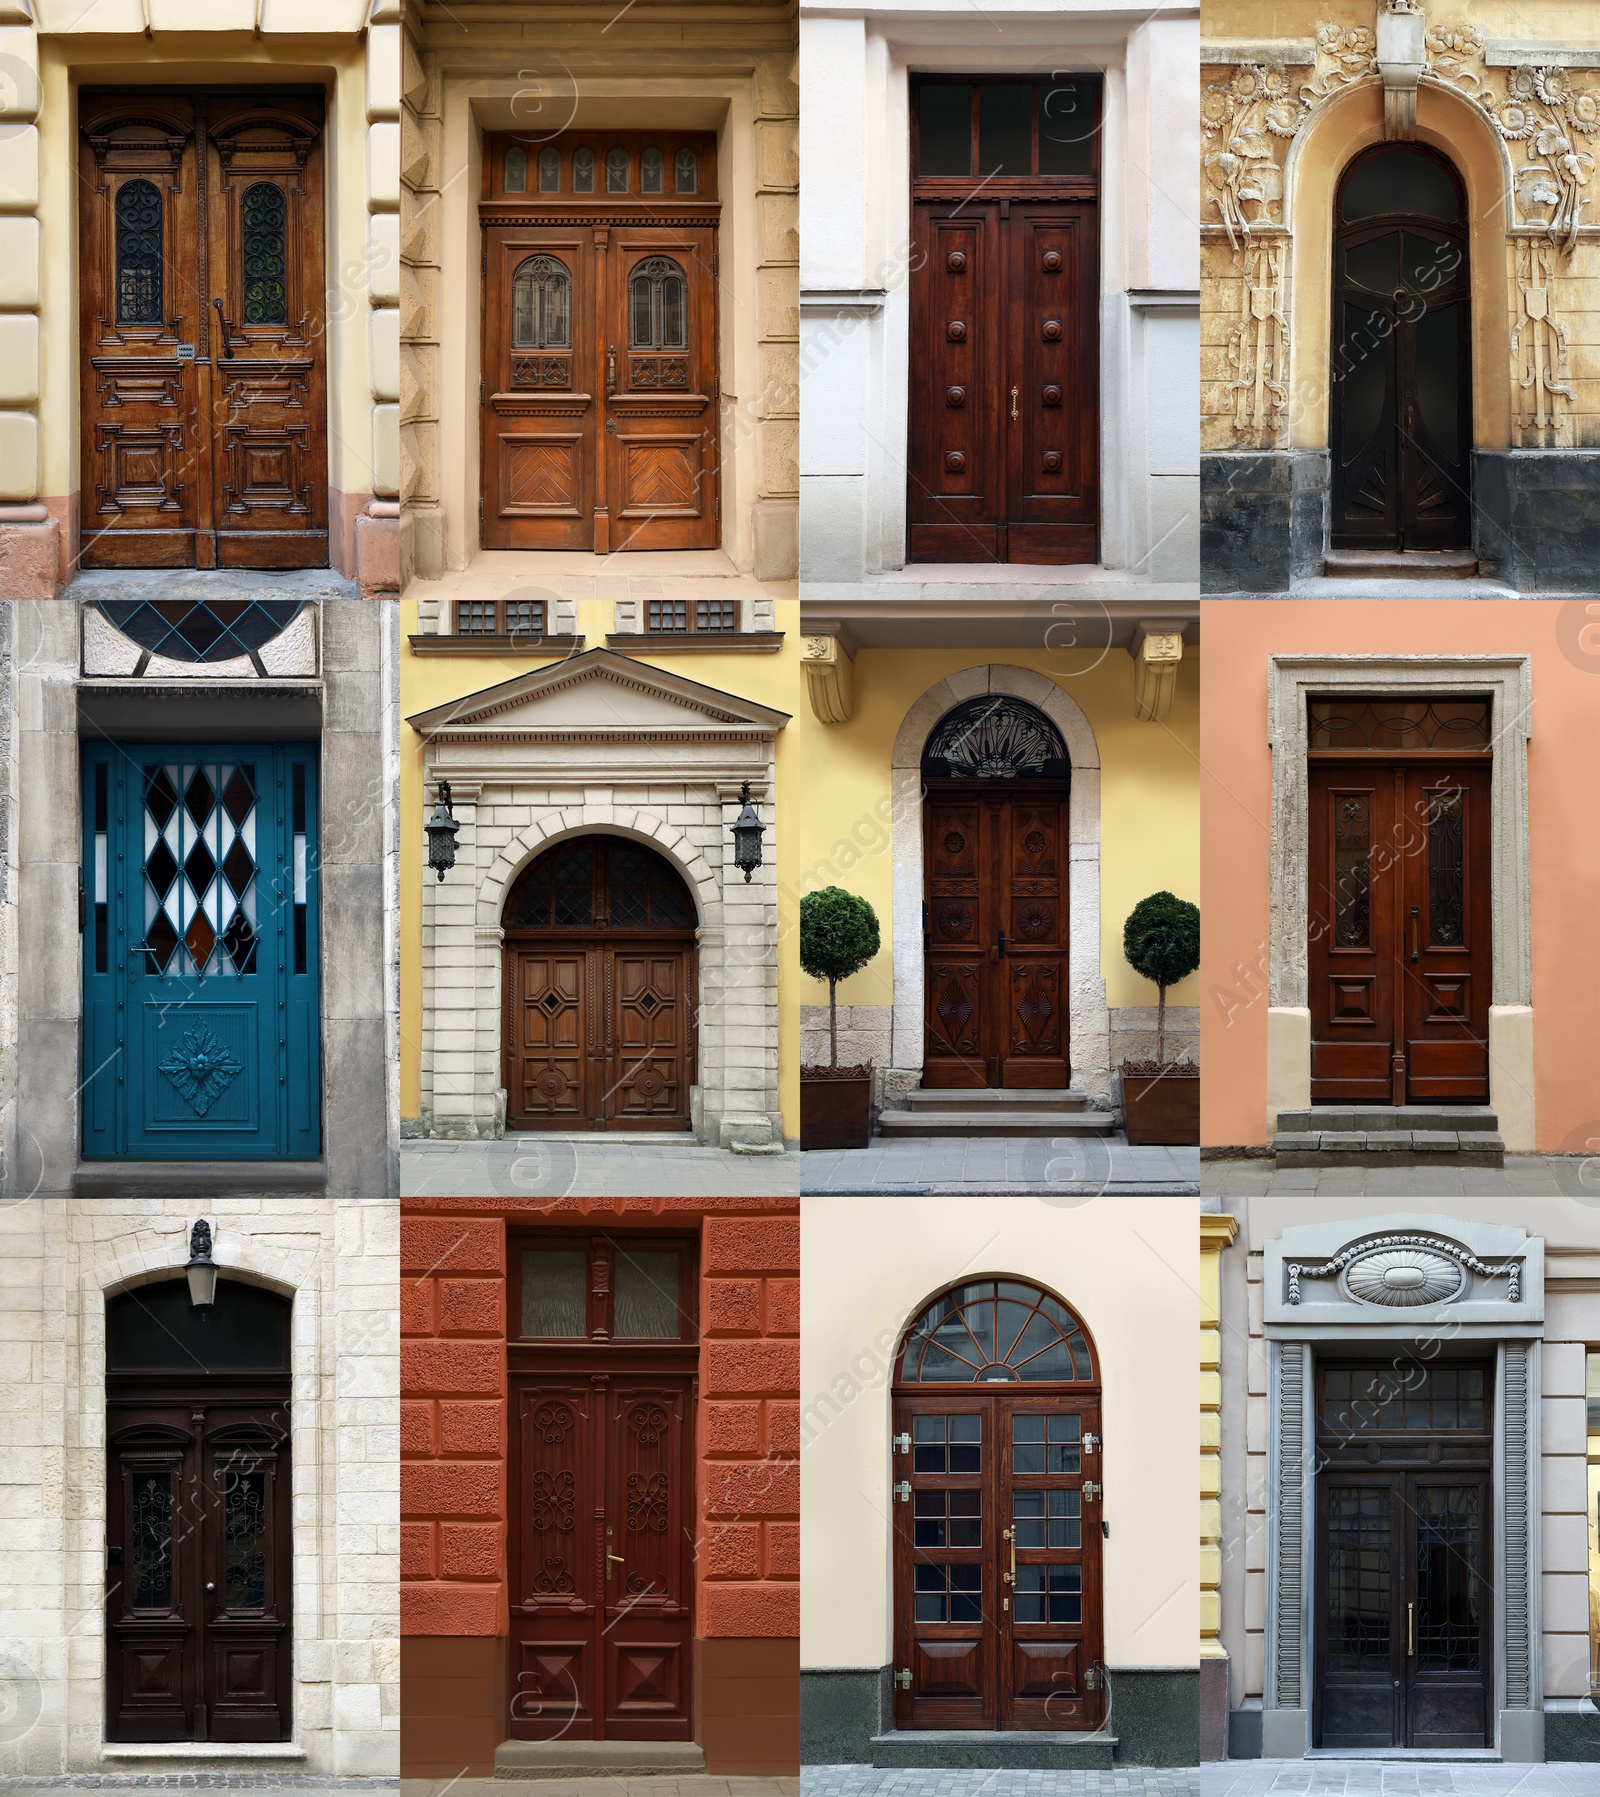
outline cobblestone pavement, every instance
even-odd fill
[[[1205,1161],[1200,1168],[1200,1191],[1205,1195],[1226,1198],[1261,1196],[1355,1196],[1380,1198],[1568,1195],[1594,1205],[1600,1216],[1600,1158],[1589,1156],[1507,1155],[1504,1169],[1474,1168],[1396,1167],[1386,1171],[1361,1168],[1306,1168],[1277,1170],[1269,1158]]]
[[[1110,1771],[919,1769],[881,1770],[861,1765],[803,1766],[800,1783],[801,1797],[1198,1797],[1200,1772],[1197,1768],[1121,1768]]]
[[[1250,1760],[1208,1765],[1201,1769],[1201,1797],[1359,1797],[1512,1797],[1596,1797],[1600,1792],[1600,1764],[1564,1763],[1513,1765],[1480,1762],[1452,1764],[1428,1760],[1326,1759],[1320,1757],[1287,1761]]]
[[[558,1198],[568,1196],[795,1196],[799,1190],[799,1154],[791,1152],[778,1155],[746,1155],[658,1136],[576,1137],[543,1135],[511,1137],[491,1142],[408,1141],[400,1146],[402,1196],[521,1196]]]
[[[1148,1192],[1193,1193],[1200,1189],[1199,1151],[1195,1148],[1133,1147],[1120,1135],[1099,1138],[971,1137],[877,1138],[865,1150],[809,1151],[801,1156],[801,1190],[807,1194],[863,1195],[882,1189],[907,1194],[957,1195],[1019,1192],[1066,1196]]]

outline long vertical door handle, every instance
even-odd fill
[[[1018,420],[1020,414],[1018,406],[1019,392],[1018,386],[1014,385],[1010,389],[1011,407],[1011,417],[1013,421]]]
[[[1408,1657],[1415,1657],[1415,1633],[1414,1602],[1408,1602],[1407,1606],[1408,1616]]]
[[[1419,907],[1414,905],[1411,909],[1411,947],[1410,960],[1414,963],[1419,960],[1418,931],[1419,927],[1418,923]]]
[[[1016,1554],[1015,1529],[1009,1527],[1004,1530],[1004,1538],[1009,1543],[1010,1563],[1009,1571],[1005,1574],[1006,1582],[1015,1587],[1016,1579]]]
[[[1006,954],[1006,938],[1004,930],[1000,929],[998,939],[998,959],[1004,961]]]
[[[233,354],[231,347],[229,323],[224,312],[222,297],[214,297],[212,303],[217,312],[221,331],[221,352],[224,357],[231,359]]]

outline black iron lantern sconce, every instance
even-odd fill
[[[455,838],[460,828],[453,815],[450,784],[442,779],[438,784],[436,806],[426,826],[428,845],[428,865],[436,871],[438,880],[442,883],[445,873],[456,863]]]
[[[741,792],[742,810],[732,827],[735,865],[743,871],[745,882],[749,884],[754,870],[762,865],[762,839],[765,827],[751,801],[749,781],[744,781]]]
[[[191,1233],[191,1255],[185,1269],[192,1307],[199,1311],[208,1310],[214,1304],[218,1275],[218,1269],[212,1258],[212,1234],[210,1224],[204,1220],[194,1222]]]

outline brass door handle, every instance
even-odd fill
[[[1408,1657],[1415,1657],[1415,1633],[1414,1602],[1408,1602],[1407,1606],[1408,1616]]]
[[[1019,395],[1019,388],[1014,384],[1010,391],[1011,403],[1011,417],[1015,422],[1019,417],[1018,401]]]
[[[1410,959],[1413,963],[1419,960],[1418,934],[1418,923],[1419,907],[1411,906],[1411,950]]]
[[[624,1556],[615,1555],[611,1550],[605,1549],[606,1567],[605,1576],[608,1583],[612,1577],[612,1564],[625,1564]]]
[[[606,388],[608,395],[616,392],[616,352],[614,346],[608,346],[606,362],[607,366],[606,381]]]
[[[1016,1581],[1016,1555],[1015,1532],[1013,1528],[1006,1528],[1004,1532],[1004,1538],[1010,1545],[1010,1567],[1008,1572],[1004,1575],[1007,1583],[1014,1586]]]
[[[222,334],[221,345],[221,352],[224,357],[231,359],[233,354],[231,347],[229,324],[223,309],[223,300],[219,297],[214,297],[212,303],[217,312]]]

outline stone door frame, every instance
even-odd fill
[[[921,914],[924,892],[922,757],[926,742],[941,719],[961,701],[992,693],[1021,698],[1045,713],[1063,736],[1071,764],[1068,843],[1069,933],[1067,977],[1071,1082],[1109,1108],[1113,1101],[1109,1006],[1100,964],[1100,759],[1093,729],[1078,703],[1058,683],[1033,670],[997,663],[967,668],[941,679],[911,704],[896,734],[891,763],[893,868],[893,1000],[889,1099],[920,1085],[924,1061],[925,993]]]

